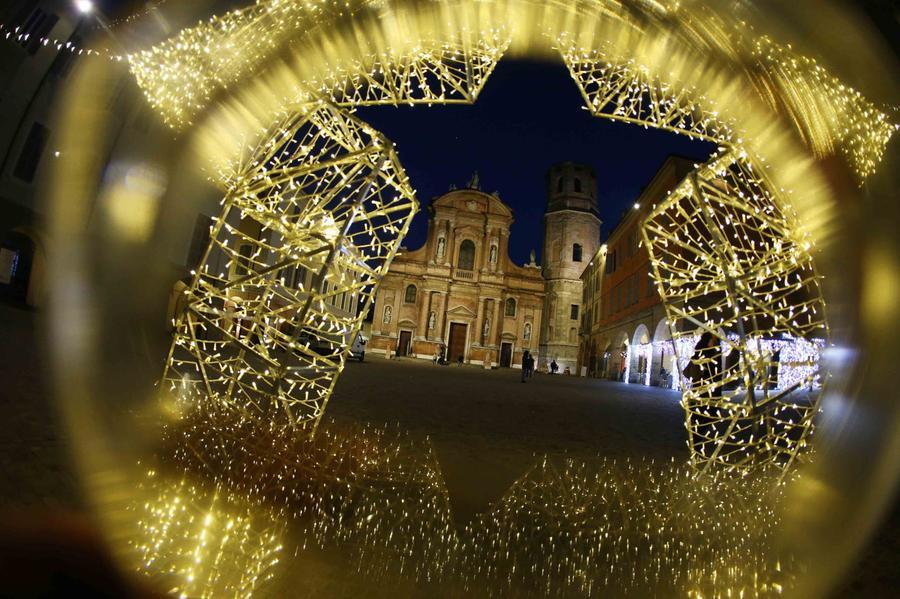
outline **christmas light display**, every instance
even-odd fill
[[[225,498],[240,497],[261,514],[277,514],[240,530],[261,530],[266,536],[230,539],[244,549],[239,560],[254,556],[258,546],[267,547],[253,572],[264,582],[276,565],[272,557],[293,552],[296,560],[285,576],[303,577],[307,557],[325,549],[344,580],[352,576],[387,589],[461,588],[472,594],[496,593],[600,596],[627,591],[643,595],[732,596],[763,594],[791,588],[797,568],[789,554],[778,554],[776,533],[783,512],[782,487],[768,475],[737,476],[721,470],[700,477],[686,462],[620,458],[575,459],[564,457],[538,459],[496,502],[463,525],[455,524],[442,472],[430,443],[394,428],[322,422],[315,437],[297,434],[288,427],[273,427],[205,403],[169,427],[166,447],[175,452],[161,465],[186,471],[187,480],[213,478],[216,491],[204,493],[186,482],[167,487],[157,500],[139,504],[144,515],[135,546],[146,559],[140,569],[155,577],[170,574],[204,576],[206,564],[220,564],[221,526],[248,524],[230,511],[225,516]],[[236,573],[220,572],[207,588],[219,595]],[[275,521],[291,522],[290,544],[283,546]],[[182,560],[197,555],[201,561]]]
[[[782,592],[790,582],[770,537],[778,522],[778,486],[759,465],[786,471],[808,448],[820,397],[802,390],[828,381],[818,370],[818,354],[829,338],[824,306],[812,261],[813,242],[794,217],[790,200],[818,201],[823,179],[804,157],[842,154],[861,179],[873,172],[895,127],[880,109],[811,60],[748,29],[724,29],[714,10],[698,10],[697,2],[531,2],[524,0],[413,2],[394,0],[262,0],[179,32],[165,43],[127,55],[130,70],[149,102],[173,129],[233,130],[246,146],[219,144],[216,179],[226,191],[207,251],[186,293],[187,309],[179,318],[160,387],[183,417],[169,434],[175,466],[221,486],[210,494],[186,482],[158,489],[150,477],[137,550],[147,570],[177,576],[177,593],[207,595],[212,585],[232,594],[250,594],[269,574],[281,550],[278,519],[230,507],[235,496],[305,524],[312,538],[349,549],[359,571],[377,576],[405,574],[428,581],[461,580],[472,590],[498,581],[514,592],[601,594],[736,596]],[[433,452],[411,451],[382,432],[315,431],[354,336],[416,210],[415,196],[390,142],[351,114],[360,105],[473,103],[503,52],[549,51],[552,45],[562,56],[594,115],[716,142],[722,149],[652,211],[641,231],[673,332],[677,364],[700,369],[683,394],[692,468],[607,462],[593,468],[571,461],[556,466],[546,461],[516,483],[493,508],[459,533],[451,523],[449,499]],[[780,118],[791,125],[804,145],[763,129]],[[647,356],[653,345],[632,346],[626,339],[625,381],[633,355]],[[713,334],[712,351],[694,354],[698,330]],[[745,112],[755,115],[753,133],[769,132],[763,141],[747,134]],[[773,180],[807,184],[792,196]],[[705,52],[714,56],[699,68],[693,59]],[[646,41],[640,52],[629,53],[638,38]]]
[[[214,17],[209,22],[183,31],[163,44],[129,56],[131,69],[152,105],[160,111],[167,123],[176,128],[190,125],[193,117],[205,107],[213,96],[255,69],[282,45],[300,39],[327,15],[334,16],[328,3],[290,2],[275,0],[261,0],[254,5]],[[339,106],[351,107],[382,104],[429,104],[472,103],[509,43],[509,35],[498,28],[476,33],[462,29],[449,39],[435,41],[426,39],[398,40],[398,47],[390,51],[371,55],[362,60],[335,61],[321,79],[309,79],[284,97],[284,103],[302,103],[322,97]],[[372,4],[364,0],[356,0],[342,5],[342,14],[352,14]]]
[[[812,343],[814,339],[827,339],[827,324],[819,279],[813,267],[810,242],[802,233],[784,201],[775,195],[763,172],[744,155],[728,151],[695,171],[649,214],[641,231],[650,255],[654,277],[670,322],[683,323],[682,332],[673,331],[676,339],[692,336],[697,328],[712,338],[708,348],[692,348],[689,358],[697,367],[697,373],[682,394],[693,464],[703,471],[714,464],[733,469],[762,464],[773,464],[786,469],[808,445],[820,397],[796,399],[797,391],[816,383],[818,361],[817,352],[791,356],[792,366],[805,375],[790,386],[779,388],[777,372],[781,363],[777,345],[763,343],[762,338],[786,335]],[[684,352],[686,345],[676,343],[677,351]]]
[[[749,36],[742,30],[719,40],[729,52],[742,57],[747,78],[756,93],[773,111],[784,115],[816,156],[823,157],[839,152],[844,154],[861,183],[874,172],[892,135],[900,126],[891,121],[888,114],[822,67],[813,59],[799,54],[765,36]],[[712,142],[721,146],[740,148],[743,133],[734,118],[725,118],[706,97],[688,82],[679,79],[670,72],[664,75],[604,42],[599,48],[584,47],[573,42],[570,34],[562,33],[557,41],[560,51],[582,94],[588,108],[595,116],[657,128]]]
[[[218,487],[274,512],[290,522],[300,545],[341,552],[347,567],[362,575],[389,578],[403,575],[419,579],[434,579],[448,574],[457,540],[446,486],[431,443],[394,428],[359,425],[346,426],[325,420],[314,435],[299,433],[290,426],[250,419],[212,403],[196,404],[167,429],[162,461],[167,467],[201,480],[213,480]]]
[[[230,402],[236,389],[242,397],[237,404],[260,413],[281,409],[296,422],[314,419],[320,414],[354,326],[319,309],[318,321],[307,312],[327,287],[308,290],[303,315],[297,309],[306,299],[298,296],[277,302],[268,282],[248,292],[249,283],[275,280],[271,264],[259,259],[271,250],[238,235],[231,246],[218,238],[213,242],[244,270],[267,272],[240,283],[232,296],[213,289],[236,286],[221,272],[215,284],[192,290],[192,305],[225,321],[212,326],[230,336],[231,349],[223,352],[225,343],[189,335],[193,325],[185,325],[173,348],[204,348],[193,354],[193,369],[186,384],[183,363],[172,357],[166,376],[173,390],[179,385],[196,385],[203,378],[207,393]],[[282,101],[300,113],[328,111],[334,123],[348,120],[339,109],[376,104],[473,102],[505,48],[514,42],[517,20],[499,6],[473,12],[466,2],[445,5],[448,27],[421,27],[418,35],[397,35],[395,39],[381,39],[382,49],[366,54],[362,41],[332,57],[328,69],[300,68],[306,78],[284,78]],[[345,19],[368,13],[372,6],[362,0],[345,4],[335,13],[327,3],[278,2],[266,0],[187,29],[162,44],[130,56],[130,68],[149,99],[172,126],[184,126],[208,106],[212,98],[242,78],[259,70],[264,62],[288,46],[298,57],[328,19]],[[695,86],[682,83],[671,71],[663,76],[637,58],[629,58],[621,42],[584,42],[583,27],[575,35],[560,27],[560,21],[543,18],[544,34],[554,41],[594,115],[663,129],[715,142],[750,165],[735,116],[725,116]],[[787,103],[819,86],[826,90],[821,100],[838,121],[870,124],[845,128],[817,125],[814,117],[804,121],[805,140],[821,153],[837,147],[850,147],[851,162],[863,177],[871,171],[894,127],[855,91],[844,87],[809,59],[797,58],[785,48],[760,37],[751,44],[739,33],[727,37],[729,52],[754,59],[768,75],[747,75],[750,86],[760,87],[760,77],[790,77],[792,87],[782,86]],[[317,358],[309,345],[281,331],[299,316],[300,328],[318,323],[317,340],[335,349],[334,359]],[[287,353],[303,354],[317,374],[304,378],[284,370],[285,360],[272,360],[272,341]],[[666,32],[676,37],[697,34],[704,26],[678,19],[687,15],[679,5],[666,6]],[[333,271],[339,292],[370,290],[378,276],[363,280]],[[771,184],[757,176],[753,210],[771,212]],[[761,301],[801,315],[818,308],[807,302],[788,307],[794,298],[783,295]],[[802,245],[776,236],[795,232],[770,227],[760,233],[777,253],[782,245],[798,249]],[[257,160],[263,170],[277,170],[283,155],[267,151],[280,142],[262,139],[265,157]],[[221,175],[230,188],[229,198],[242,198],[240,168],[228,168]],[[586,15],[609,14],[630,23],[624,7],[612,1],[597,14],[595,6],[581,6]],[[330,216],[297,220],[325,235],[341,220]],[[244,362],[241,348],[236,361],[231,356],[247,338],[258,343],[251,353],[262,358],[259,363]],[[278,201],[267,204],[266,224],[289,216],[292,205],[278,206]],[[716,192],[720,203],[747,202],[741,191]],[[419,15],[411,13],[375,32],[382,36],[404,19],[414,23]],[[233,234],[237,229],[222,218],[217,231]],[[202,372],[211,355],[215,364],[212,378]],[[405,230],[406,222],[398,218],[386,229]],[[695,235],[689,243],[710,244],[716,240]],[[632,350],[625,358],[626,381],[631,370]],[[255,328],[241,339],[238,323]],[[290,175],[281,174],[275,185],[290,185]],[[795,253],[784,260],[807,263],[807,258]],[[797,126],[804,112],[798,108],[790,112]],[[321,50],[309,48],[304,56],[322,58]],[[257,172],[257,185],[271,177]],[[479,27],[462,24],[469,15]],[[682,274],[692,277],[704,273],[696,269]],[[338,130],[324,119],[319,127]],[[207,264],[197,281],[210,274]],[[391,250],[378,257],[388,263]],[[212,381],[228,388],[214,391]],[[669,281],[669,288],[680,287],[680,281]],[[391,160],[392,169],[399,172],[399,162]],[[234,206],[235,199],[227,199],[226,210]],[[316,263],[303,268],[328,269]],[[291,233],[303,236],[300,225]],[[796,326],[783,331],[795,335]],[[865,156],[860,148],[872,148]]]
[[[208,490],[183,479],[171,481],[151,468],[137,493],[141,498],[134,505],[137,532],[130,541],[139,561],[138,570],[171,594],[183,597],[199,597],[222,596],[249,597],[274,576],[280,557],[285,526],[283,519],[222,489]]]
[[[810,57],[799,55],[788,47],[776,43],[768,37],[760,36],[753,41],[751,53],[761,68],[755,70],[751,78],[761,98],[769,102],[774,110],[779,110],[778,103],[787,103],[791,108],[784,112],[816,156],[822,157],[839,152],[844,154],[861,182],[874,172],[880,162],[886,145],[898,127],[889,117],[887,112],[877,107],[860,93],[830,73]]]
[[[759,596],[778,593],[791,586],[794,574],[791,556],[778,556],[775,533],[780,523],[781,489],[768,478],[730,476],[723,472],[698,479],[694,470],[684,464],[636,460],[601,459],[590,461],[545,458],[518,480],[488,512],[477,516],[464,530],[462,573],[469,589],[476,593],[485,588],[515,596],[661,596],[724,597]]]
[[[216,402],[245,416],[311,429],[317,422],[379,282],[384,275],[417,208],[413,193],[388,141],[353,117],[321,102],[277,122],[259,145],[237,164],[223,203],[223,212],[212,227],[211,242],[188,290],[185,312],[178,321],[163,377],[164,389],[183,403]],[[338,307],[350,295],[359,311],[344,311]]]
[[[107,48],[99,50],[95,48],[81,46],[69,40],[62,40],[51,37],[32,37],[31,33],[26,32],[22,25],[9,25],[0,23],[0,37],[23,44],[36,39],[36,43],[43,47],[52,47],[58,52],[67,52],[78,57],[82,56],[101,57],[113,61],[120,62],[127,61],[130,57],[126,54],[115,52]]]
[[[562,37],[560,44],[562,56],[581,92],[588,108],[596,116],[661,129],[716,143],[727,143],[733,140],[734,135],[730,127],[715,116],[712,110],[704,108],[700,94],[689,86],[680,87],[673,83],[666,83],[648,68],[638,64],[633,59],[611,62],[609,52],[598,49],[586,49],[570,43]]]

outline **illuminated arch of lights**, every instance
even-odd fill
[[[808,340],[828,337],[824,306],[811,259],[817,222],[793,215],[821,199],[801,190],[805,181],[821,180],[803,156],[842,155],[861,182],[874,170],[895,127],[885,112],[816,63],[746,26],[739,29],[695,2],[586,1],[563,4],[507,0],[490,2],[318,1],[260,0],[254,5],[214,17],[152,48],[129,55],[130,69],[150,102],[174,130],[195,126],[195,139],[218,173],[225,195],[206,256],[187,290],[187,310],[178,322],[164,376],[165,387],[185,401],[215,401],[246,417],[306,429],[317,423],[378,284],[388,268],[418,204],[390,141],[351,114],[355,107],[378,105],[472,103],[503,53],[561,55],[593,115],[714,141],[721,152],[699,168],[647,220],[643,235],[670,319],[713,332],[726,350],[737,351],[738,361],[716,377],[694,381],[683,399],[695,465],[736,467],[764,461],[788,466],[807,442],[818,405],[787,404],[787,392],[771,393],[766,382],[773,354],[763,343],[776,332]],[[349,314],[335,309],[335,296],[357,298],[359,309]],[[298,268],[314,272],[311,285],[296,285]],[[823,199],[819,212],[827,218],[829,207]]]

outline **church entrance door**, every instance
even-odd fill
[[[398,345],[396,353],[398,357],[408,356],[410,351],[411,335],[411,331],[400,331]]]
[[[505,368],[509,368],[511,365],[512,347],[512,343],[502,343],[501,346],[500,361],[499,366]]]
[[[449,334],[447,359],[452,363],[457,361],[461,355],[465,360],[465,352],[467,332],[467,325],[459,323],[451,323]]]

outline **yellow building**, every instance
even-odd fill
[[[539,264],[516,265],[507,255],[512,212],[497,195],[481,192],[474,177],[468,188],[450,191],[430,204],[427,240],[422,247],[411,251],[401,250],[381,284],[376,298],[369,349],[429,359],[443,348],[448,360],[491,366],[520,367],[523,351],[537,352],[544,298],[544,281]]]

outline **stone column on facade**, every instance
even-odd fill
[[[488,272],[492,272],[492,265],[490,261],[490,251],[493,244],[493,229],[487,225],[484,230],[485,236],[485,246],[482,258],[482,262],[481,269]]]
[[[479,297],[477,305],[476,313],[475,332],[474,330],[473,340],[477,341],[477,345],[482,346],[482,336],[484,316],[486,313],[486,299]]]
[[[375,298],[375,302],[373,320],[371,330],[372,335],[380,335],[383,325],[382,321],[383,317],[384,301],[384,294],[383,290],[379,290]]]
[[[434,291],[428,289],[427,294],[427,299],[424,305],[425,306],[424,317],[425,326],[423,330],[423,339],[433,339],[433,334],[429,326],[431,323],[430,315],[434,308]]]
[[[449,245],[448,222],[446,219],[436,223],[434,233],[433,246],[430,250],[431,252],[430,257],[432,262],[439,265],[446,263],[450,249]],[[438,256],[438,246],[440,238],[443,238],[444,242],[443,255]]]
[[[502,302],[500,298],[494,299],[494,314],[492,324],[492,329],[490,332],[490,337],[492,341],[490,344],[499,348],[500,344],[500,339],[502,334],[501,313],[500,311]]]
[[[423,340],[427,338],[427,330],[430,296],[430,292],[423,289],[417,328],[417,337]]]
[[[433,303],[434,309],[436,316],[434,335],[435,339],[443,343],[447,341],[444,337],[444,329],[446,317],[446,296],[445,292],[437,291],[435,293],[436,297]]]
[[[446,237],[445,260],[444,265],[452,265],[453,258],[455,250],[455,234],[454,223],[450,218],[446,221]]]

